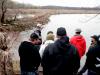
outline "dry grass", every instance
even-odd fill
[[[15,60],[11,62],[13,62],[13,68],[14,74],[20,74],[20,65],[19,61],[16,60],[15,62]]]
[[[10,25],[8,24],[4,26],[0,26],[0,29],[2,27],[4,29],[10,31],[24,31],[30,29],[34,26],[35,26],[39,23],[43,25],[44,25],[49,22],[49,18],[48,17],[52,15],[59,14],[90,14],[99,13],[99,10],[79,10],[65,9],[8,9],[7,15],[11,15],[9,16],[13,15],[18,14],[32,14],[36,16],[31,18],[27,18],[21,19],[16,21]]]

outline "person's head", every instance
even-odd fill
[[[39,35],[37,36],[41,36],[41,30],[35,30],[37,31],[33,31]]]
[[[53,34],[53,31],[49,31],[48,30],[47,35],[49,34]]]
[[[97,35],[93,35],[92,37],[91,35],[91,45],[93,46],[97,44],[98,40],[98,36]]]
[[[63,38],[61,37],[66,36],[67,32],[66,34],[66,29],[64,27],[60,27],[57,29],[57,33],[55,34],[57,34],[57,38]]]
[[[52,34],[48,34],[46,38],[46,40],[54,40],[54,35]]]
[[[36,33],[32,33],[30,36],[30,41],[34,44],[38,44],[39,37]]]
[[[78,27],[75,31],[76,34],[81,34],[82,30],[79,28]]]
[[[36,44],[37,45],[41,45],[42,43],[42,38],[39,38]]]
[[[7,45],[7,41],[5,35],[2,33],[0,33],[0,50],[4,50],[4,51],[8,48]]]

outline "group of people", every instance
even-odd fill
[[[39,43],[39,46],[41,47],[37,48],[39,37],[37,34],[38,33],[32,33],[30,37],[29,41],[26,41],[22,42],[19,48],[20,63],[21,71],[21,75],[36,75],[37,73],[38,67],[40,66],[40,62],[43,69],[43,75],[82,75],[87,69],[88,71],[87,75],[100,75],[100,36],[95,35],[91,36],[91,44],[86,55],[87,56],[85,65],[84,66],[81,70],[79,70],[80,66],[80,61],[83,55],[85,54],[86,50],[86,42],[85,38],[81,35],[81,29],[76,29],[75,34],[72,38],[69,39],[69,37],[67,35],[66,29],[63,27],[61,27],[57,29],[57,33],[56,34],[57,38],[55,41],[55,37],[52,31],[49,31],[47,34],[46,40],[40,45]]]
[[[52,31],[50,31],[47,33],[46,40],[43,42],[40,37],[41,35],[39,30],[39,33],[37,32],[36,31],[31,34],[29,38],[29,41],[23,41],[20,45],[18,51],[20,59],[20,65],[21,75],[38,75],[38,68],[41,67],[43,68],[43,75],[83,75],[84,71],[85,73],[87,69],[88,71],[87,75],[100,75],[100,35],[95,35],[91,36],[91,43],[87,53],[86,53],[86,42],[85,38],[81,35],[81,29],[76,29],[75,31],[75,35],[71,38],[68,37],[66,30],[64,27],[60,27],[57,29],[56,36],[57,39],[55,41],[55,37]],[[9,68],[9,66],[12,67],[12,63],[7,61],[10,60],[10,57],[8,56],[7,51],[7,42],[4,35],[0,33],[0,60],[0,75],[12,75],[14,74],[11,68]],[[86,54],[86,60],[85,64],[81,70],[79,70],[80,66],[80,61],[83,55],[85,55],[85,52]],[[11,63],[10,65],[6,65],[10,63]],[[5,59],[8,58],[9,58],[9,59]]]

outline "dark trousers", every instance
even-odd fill
[[[37,75],[33,72],[21,72],[21,75]]]
[[[37,75],[39,74],[35,71],[30,72],[22,71],[21,70],[21,75]]]
[[[91,70],[88,70],[88,75],[100,75],[100,74],[97,73]]]

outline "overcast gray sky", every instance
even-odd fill
[[[65,6],[78,7],[92,7],[99,6],[100,4],[100,0],[12,0],[15,1],[22,3],[26,3],[36,5],[42,6],[51,5],[61,6]]]

